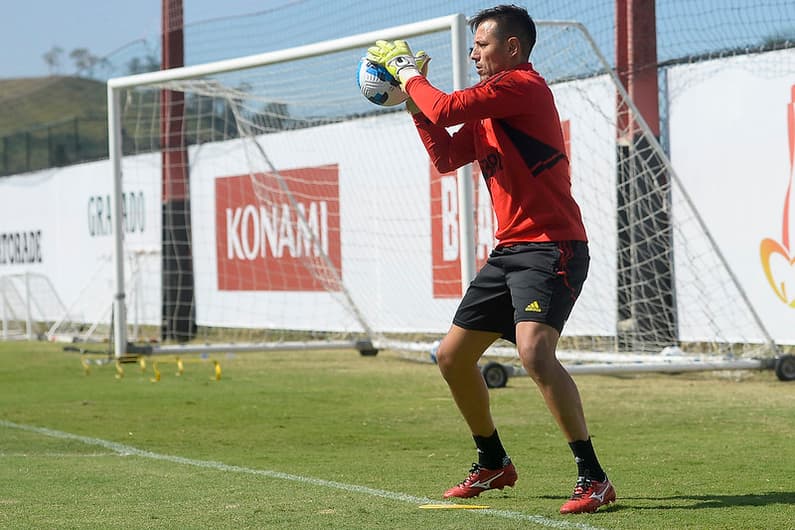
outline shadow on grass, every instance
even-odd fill
[[[738,495],[680,495],[656,497],[629,497],[619,496],[616,502],[599,511],[618,511],[623,509],[654,510],[677,509],[685,510],[719,508],[742,506],[764,506],[776,504],[789,505],[795,505],[795,492],[769,492],[765,493]],[[637,503],[632,501],[641,501]]]

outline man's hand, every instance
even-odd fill
[[[415,55],[411,55],[411,49],[405,41],[398,40],[391,43],[380,39],[367,51],[367,59],[372,62],[384,65],[393,77],[399,80],[403,86],[408,79],[417,75],[427,75],[428,67],[431,58],[425,51],[421,50]],[[407,99],[406,109],[412,114],[417,114],[421,112],[411,99]],[[399,62],[404,63],[403,66],[397,66]],[[399,76],[402,71],[404,76]]]
[[[409,79],[417,75],[421,75],[417,62],[407,42],[402,40],[396,40],[392,42],[380,40],[373,46],[368,49],[367,58],[369,60],[384,65],[389,72],[403,85]],[[427,63],[427,59],[423,64]]]
[[[422,76],[427,76],[428,64],[431,60],[431,58],[424,50],[420,50],[414,57],[417,68]]]

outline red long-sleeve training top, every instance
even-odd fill
[[[405,89],[422,112],[414,115],[415,125],[432,162],[440,172],[445,173],[477,160],[490,193],[498,224],[495,236],[500,247],[522,242],[534,242],[576,240],[587,241],[579,207],[571,195],[571,179],[560,121],[552,93],[544,80],[528,62],[512,69],[501,72],[472,87],[447,94],[435,88],[422,76],[412,77],[406,84]],[[451,135],[445,128],[463,123],[462,127]]]

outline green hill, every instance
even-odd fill
[[[77,77],[52,76],[37,78],[0,79],[0,174],[5,175],[70,164],[79,161],[96,159],[107,156],[106,111],[106,87],[103,82]]]
[[[76,77],[51,76],[38,78],[0,79],[0,136],[76,117],[98,119],[106,119],[106,85],[102,82]]]
[[[0,79],[0,176],[16,174],[108,157],[107,134],[107,90],[104,82],[77,77],[53,76],[40,78]],[[185,96],[184,140],[187,145],[218,141],[236,137],[238,132],[230,100],[193,93]],[[160,110],[160,92],[156,89],[125,100],[126,115],[122,117],[122,146],[126,154],[159,149]],[[312,126],[312,120],[289,120],[286,105],[270,102],[259,112],[258,125],[266,132],[274,132],[298,126]]]

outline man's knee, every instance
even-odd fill
[[[544,380],[555,367],[557,360],[554,355],[554,351],[550,353],[546,348],[534,344],[532,345],[527,345],[519,349],[519,356],[525,369],[530,377],[536,380]]]
[[[487,348],[500,335],[495,333],[466,330],[454,326],[441,342],[436,353],[436,362],[443,376],[447,379],[462,371],[468,372],[474,367],[476,368],[479,359]]]
[[[440,371],[443,376],[450,373],[455,369],[456,363],[456,358],[452,351],[442,343],[439,346],[436,352],[436,362]]]
[[[531,333],[519,334],[517,345],[518,353],[524,367],[530,377],[537,381],[542,381],[547,378],[560,366],[555,354],[558,335],[554,329],[534,328]]]

